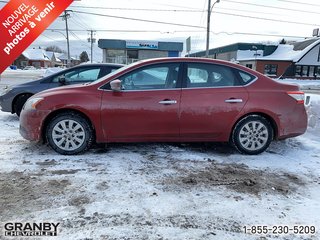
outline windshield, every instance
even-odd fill
[[[138,61],[138,62],[133,63],[120,68],[100,78],[90,83],[91,84],[96,84],[101,82],[108,78],[112,78],[112,76],[113,76],[129,68],[130,68],[135,65],[139,64],[142,61]]]

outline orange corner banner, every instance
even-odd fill
[[[0,10],[0,36],[1,34],[0,43],[0,74],[9,66],[13,63],[14,60],[20,56],[24,50],[28,48],[37,37],[74,1],[72,0],[11,0]]]

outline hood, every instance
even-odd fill
[[[40,92],[35,95],[34,96],[40,97],[39,96],[43,97],[47,96],[63,94],[69,93],[80,92],[85,91],[89,86],[89,85],[85,83],[83,84],[77,84],[64,86],[60,86],[55,88],[53,88],[46,90]]]
[[[31,86],[40,84],[43,79],[39,79],[37,80],[32,80],[25,83],[20,84],[12,86],[12,89],[17,88],[22,88]]]

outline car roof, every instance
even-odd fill
[[[127,70],[137,68],[141,66],[145,66],[154,64],[170,62],[175,63],[173,62],[181,63],[185,62],[202,63],[216,64],[220,64],[238,69],[252,74],[256,76],[261,76],[262,74],[258,72],[246,67],[236,63],[228,61],[217,59],[208,58],[190,57],[166,57],[162,58],[157,58],[141,60],[131,64],[127,65],[128,66]]]
[[[98,66],[110,66],[121,67],[125,66],[124,64],[110,63],[86,63],[78,65],[77,65],[73,67],[72,67],[68,69],[80,67],[93,66],[91,67]]]

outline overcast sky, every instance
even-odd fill
[[[90,54],[90,45],[87,41],[89,35],[87,30],[95,30],[95,36],[97,40],[103,38],[108,39],[182,41],[191,36],[192,42],[192,52],[200,51],[205,49],[207,9],[208,5],[208,0],[186,0],[182,1],[174,0],[119,0],[115,1],[95,0],[81,0],[73,3],[68,9],[73,11],[68,21],[70,30],[71,55],[79,55],[84,49]],[[311,37],[313,29],[320,27],[320,2],[316,0],[301,1],[297,0],[222,0],[213,7],[211,21],[210,48],[222,46],[237,42],[277,42],[283,38],[290,39],[303,39],[303,37]],[[65,22],[59,17],[48,29],[61,29],[60,33],[47,30],[32,44],[32,47],[57,45],[66,51],[65,28]],[[102,51],[95,43],[94,54],[94,60],[101,61]],[[100,16],[87,14],[89,13],[101,14]],[[0,2],[1,9],[5,3]],[[212,0],[212,4],[216,1]]]

